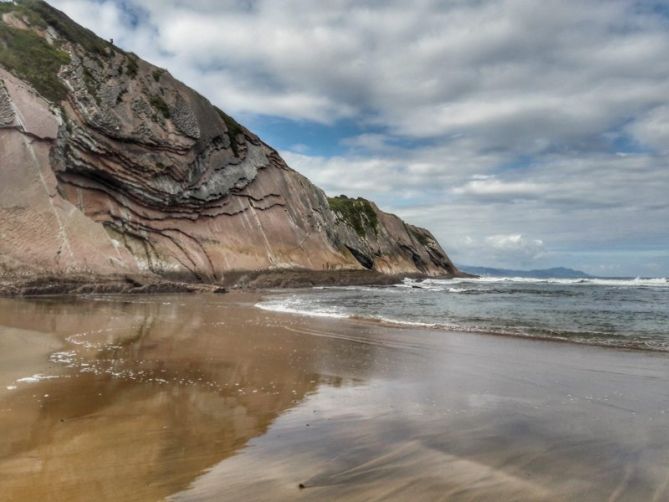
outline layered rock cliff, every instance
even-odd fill
[[[369,269],[385,273],[420,273],[428,275],[450,275],[458,272],[429,231],[412,226],[363,199],[330,198],[286,164],[277,152],[206,99],[162,70],[104,41],[39,0],[22,0],[12,3],[0,3],[0,247],[0,274],[106,274],[151,273],[216,281],[229,271],[280,269],[334,270]]]

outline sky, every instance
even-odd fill
[[[52,4],[101,36],[159,66],[197,90],[277,148],[287,162],[331,195],[362,196],[376,201],[379,206],[433,232],[455,263],[525,269],[565,265],[603,276],[669,276],[669,2],[630,0],[314,0],[51,0]]]

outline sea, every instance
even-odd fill
[[[390,286],[317,287],[310,289],[273,292],[256,305],[265,310],[321,317],[346,318],[415,328],[524,337],[630,349],[669,352],[669,280],[664,278],[598,279],[539,279],[512,277],[483,277],[479,278],[429,279],[421,280],[407,279]]]

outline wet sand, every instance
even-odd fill
[[[352,321],[305,318],[255,310],[256,296],[236,293],[227,295],[17,299],[0,299],[0,489],[0,500],[328,500],[341,498],[349,500],[669,500],[669,359],[667,355],[470,334],[393,328]]]

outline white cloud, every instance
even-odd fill
[[[183,2],[175,0],[130,0],[124,3],[145,14],[135,28],[117,22],[127,16],[113,0],[55,0],[55,4],[103,34],[163,64],[233,112],[271,114],[330,123],[343,116],[378,124],[404,136],[433,137],[466,132],[489,146],[541,150],[554,143],[572,143],[590,135],[596,135],[642,108],[662,104],[669,92],[669,62],[665,62],[669,39],[665,23],[653,17],[634,13],[635,1],[573,1],[482,0],[475,2],[416,1],[409,7],[399,0],[386,2],[343,0],[325,3],[302,0],[260,0],[252,2]]]
[[[546,250],[543,240],[528,237],[522,234],[496,234],[485,237],[474,237],[466,235],[452,241],[452,248],[458,254],[466,255],[470,253],[476,253],[478,260],[476,264],[485,265],[492,265],[513,268],[528,268],[541,267],[543,259],[550,255]],[[466,260],[458,260],[460,264],[470,265]]]
[[[327,157],[299,136],[291,142],[308,144],[283,153],[288,162],[331,193],[361,194],[379,200],[382,206],[432,229],[458,261],[473,263],[497,257],[482,252],[489,236],[520,235],[531,242],[541,240],[545,249],[536,259],[591,252],[645,266],[629,257],[635,252],[654,252],[652,263],[669,264],[666,254],[669,244],[669,110],[669,17],[637,0],[453,0],[379,1],[337,0],[318,2],[302,0],[53,0],[54,4],[85,25],[170,71],[232,114],[268,115],[335,125],[344,118],[370,130],[342,142],[342,151]],[[468,235],[477,245],[462,244]]]
[[[390,139],[387,135],[375,133],[365,133],[354,137],[346,138],[342,141],[342,145],[355,149],[361,149],[370,152],[381,152],[386,151],[392,147],[389,143]]]
[[[510,256],[521,261],[533,260],[541,256],[544,251],[544,244],[542,240],[538,239],[530,239],[525,237],[521,234],[510,234],[508,235],[494,235],[490,236],[485,239],[486,244],[492,248],[496,252],[506,257]]]
[[[531,182],[507,182],[489,177],[483,179],[475,179],[462,186],[454,188],[453,192],[457,194],[474,195],[497,197],[536,197],[545,193],[548,187],[542,184]]]
[[[365,193],[375,194],[392,192],[396,189],[397,181],[404,176],[405,167],[400,163],[389,159],[361,157],[323,157],[311,156],[292,151],[280,152],[287,163],[309,178],[313,182],[331,194],[344,193],[350,195]]]
[[[639,142],[653,148],[662,153],[669,153],[669,106],[665,105],[653,109],[646,114],[641,116],[629,126],[628,130]]]

